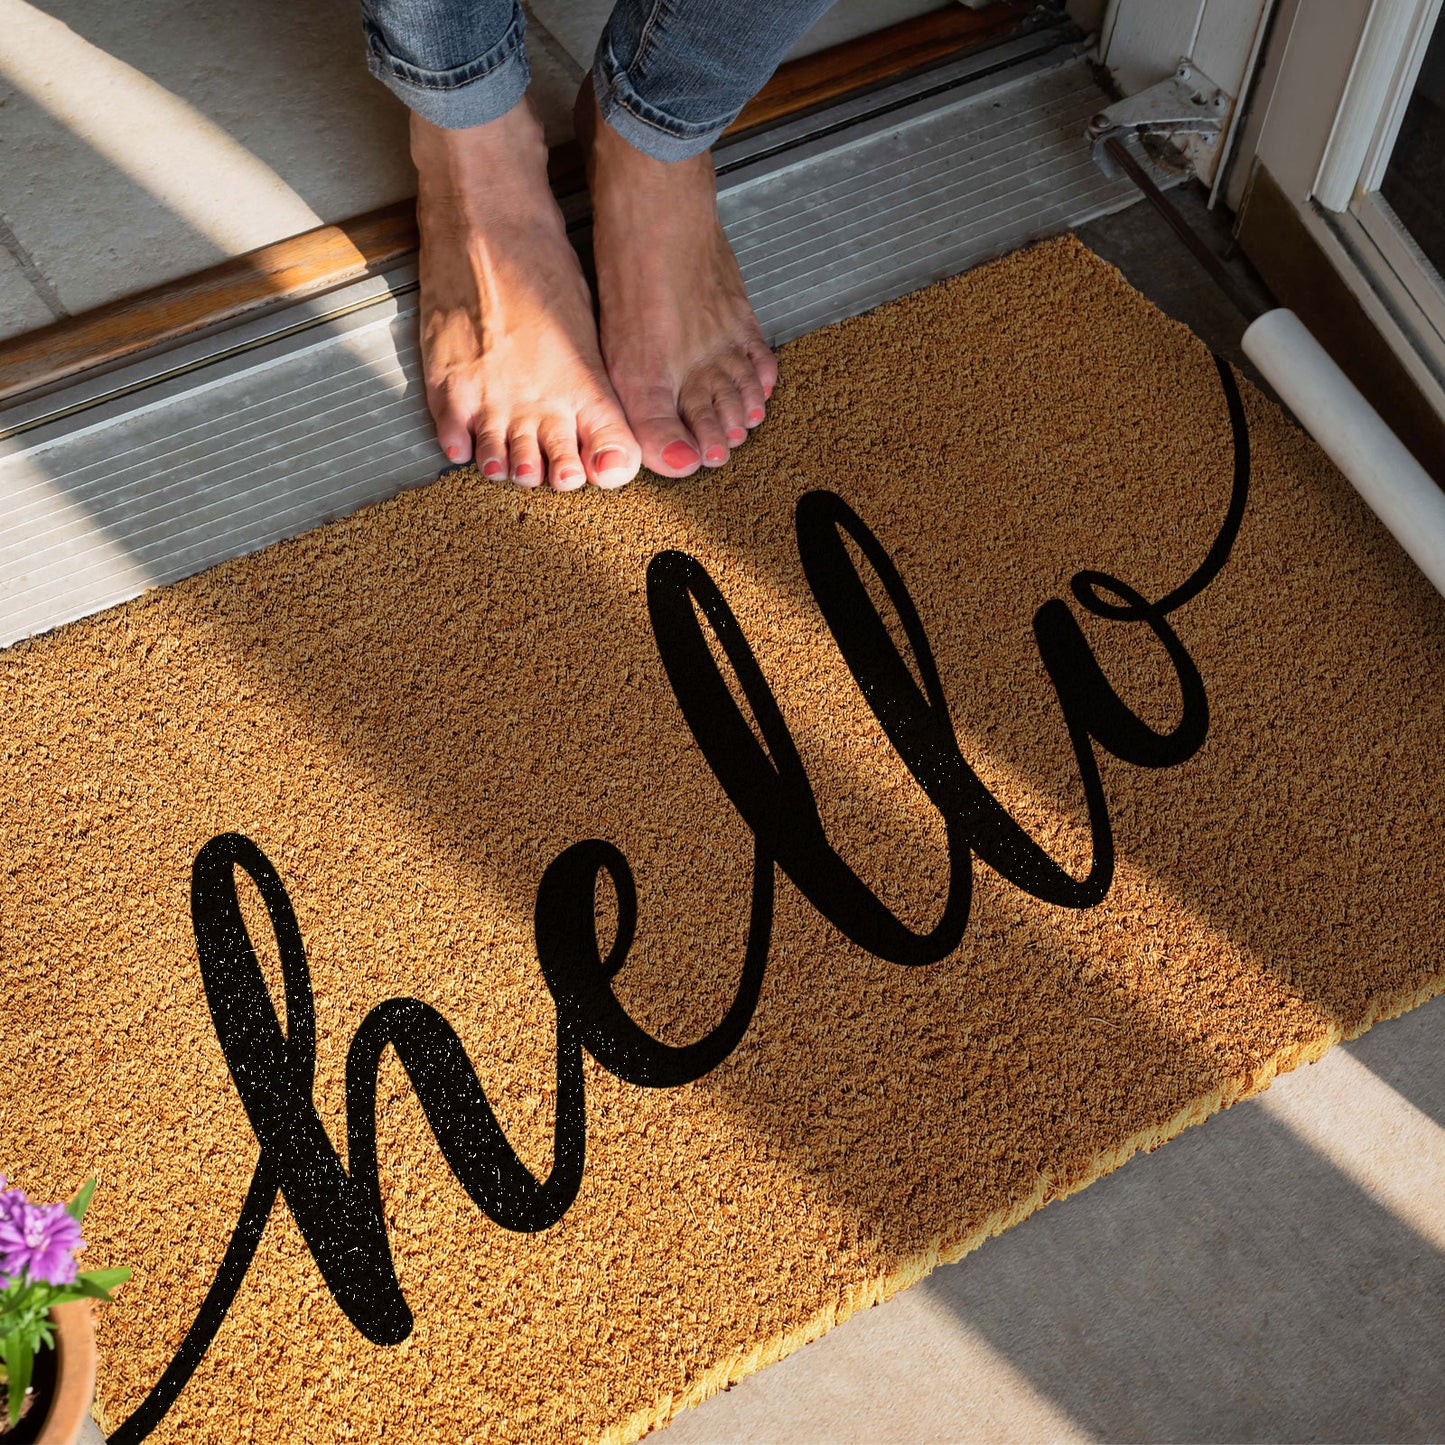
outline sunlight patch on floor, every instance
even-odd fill
[[[1436,1250],[1445,1251],[1445,1129],[1344,1049],[1336,1048],[1304,1071],[1297,1087],[1275,1086],[1257,1099],[1258,1106],[1338,1169],[1380,1207],[1387,1210]]]
[[[0,0],[0,27],[6,38],[0,53],[0,76],[226,254],[250,248],[256,215],[264,214],[286,233],[304,231],[322,223],[316,212],[266,164],[195,108],[25,0]]]

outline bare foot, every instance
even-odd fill
[[[428,403],[442,449],[453,462],[473,460],[484,475],[535,487],[546,477],[558,490],[571,490],[589,480],[600,486],[620,486],[635,476],[642,454],[602,363],[588,288],[547,181],[544,132],[525,99],[505,115],[480,127],[450,132],[411,116],[411,149],[419,175],[418,213],[421,236],[421,334]]]
[[[717,215],[715,177],[709,154],[678,162],[658,162],[635,149],[601,120],[589,80],[577,98],[576,133],[586,149],[592,201],[602,349],[610,375],[649,468],[665,476],[688,476],[701,465],[720,466],[762,419],[779,371],[747,298],[740,272]]]

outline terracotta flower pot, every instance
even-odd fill
[[[75,1445],[94,1398],[96,1375],[96,1353],[90,1300],[80,1300],[54,1307],[50,1314],[54,1325],[57,1372],[55,1385],[36,1445]]]

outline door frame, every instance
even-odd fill
[[[1247,176],[1240,210],[1247,212],[1252,185],[1263,169],[1438,417],[1445,421],[1445,282],[1399,223],[1378,189],[1431,33],[1445,0],[1331,0],[1327,6],[1304,0],[1281,0],[1237,170]]]

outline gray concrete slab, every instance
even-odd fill
[[[19,334],[45,325],[56,318],[51,308],[26,273],[20,262],[4,245],[4,235],[0,231],[0,339]]]
[[[92,0],[50,0],[43,6],[0,0],[7,40],[0,50],[0,103],[8,162],[0,173],[0,217],[49,279],[66,311],[78,312],[325,223],[340,221],[415,194],[404,107],[368,74],[357,0],[315,0],[301,7],[279,0],[142,0],[121,7]],[[552,144],[568,138],[579,71],[542,30],[529,38],[534,97]]]

